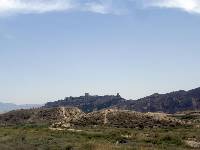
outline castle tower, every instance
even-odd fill
[[[120,94],[118,93],[117,92],[117,97],[120,97],[121,98]]]
[[[89,97],[89,93],[85,93],[85,99],[86,101]]]

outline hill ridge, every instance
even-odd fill
[[[54,102],[49,102],[45,104],[44,108],[58,107],[63,106],[79,107],[82,111],[87,112],[91,112],[96,110],[100,110],[110,108],[114,108],[130,110],[142,112],[158,112],[171,113],[175,113],[179,111],[193,110],[197,110],[200,109],[200,87],[198,88],[186,91],[182,90],[170,92],[171,93],[161,94],[155,93],[149,96],[144,97],[137,100],[127,100],[121,97],[119,94],[115,95],[93,96],[86,93],[85,96],[75,97],[66,97],[65,99],[56,101]]]

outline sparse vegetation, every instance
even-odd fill
[[[194,148],[199,149],[200,147],[200,130],[198,121],[199,119],[199,112],[190,112],[172,115],[161,113],[145,113],[133,112],[124,110],[110,109],[88,113],[87,114],[82,112],[76,108],[66,108],[62,107],[58,108],[22,110],[14,111],[0,115],[0,120],[1,124],[0,129],[0,150],[69,150],[144,150],[186,150]]]
[[[191,127],[185,128],[168,128],[146,129],[134,129],[112,128],[93,128],[95,129],[87,128],[81,128],[82,131],[80,132],[66,130],[62,131],[53,131],[45,127],[37,126],[39,127],[25,126],[19,127],[12,127],[0,128],[0,149],[9,150],[36,150],[34,149],[43,150],[103,150],[101,149],[110,150],[122,150],[153,149],[151,150],[162,149],[184,150],[192,149],[185,144],[184,140],[191,138],[195,138],[196,140],[200,140],[200,129],[196,129]]]

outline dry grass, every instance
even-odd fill
[[[82,132],[62,131],[52,131],[45,127],[40,127],[24,126],[26,127],[4,128],[0,128],[0,149],[5,150],[68,150],[161,150],[165,150],[169,149],[178,150],[183,150],[192,149],[185,145],[183,141],[189,138],[194,138],[200,141],[200,129],[191,128],[173,128],[145,129],[141,130],[137,129],[130,129],[108,128],[93,128],[95,129],[87,128],[81,128]]]

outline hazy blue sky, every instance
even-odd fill
[[[132,99],[143,97],[156,92],[163,93],[182,89],[186,90],[200,86],[200,2],[195,0],[120,0],[50,0],[48,3],[43,0],[0,0],[0,101],[4,102],[25,103],[42,103],[63,98],[66,96],[78,96],[88,92],[95,95],[114,94],[118,92],[125,98]]]

